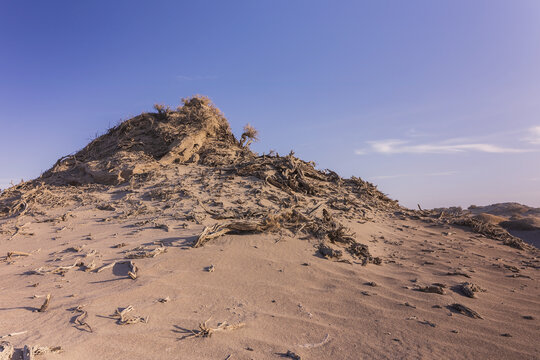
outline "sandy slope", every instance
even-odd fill
[[[205,97],[192,97],[175,111],[159,108],[157,113],[146,113],[123,122],[76,153],[63,158],[39,178],[0,192],[0,321],[0,336],[15,346],[18,360],[24,346],[62,346],[63,352],[37,356],[48,359],[274,359],[288,358],[314,359],[540,359],[539,333],[540,302],[538,249],[530,248],[498,226],[443,212],[406,210],[377,190],[375,186],[358,178],[344,179],[331,170],[321,171],[291,154],[257,156],[247,145],[257,133],[246,131],[237,141],[222,113]],[[473,298],[466,297],[458,286],[468,281],[485,290]],[[454,310],[457,303],[478,312],[480,318],[469,317]],[[208,328],[217,329],[211,337],[200,336],[199,323],[205,323]],[[418,291],[437,282],[434,294]],[[45,311],[39,311],[48,293],[52,297]],[[205,239],[201,233],[211,236],[202,248],[192,246]],[[119,319],[113,314],[133,307],[132,311]],[[238,232],[220,236],[218,232],[233,228]],[[471,227],[493,239],[470,232]]]
[[[257,207],[271,206],[251,195],[254,188],[265,189],[262,180],[237,178],[220,184],[209,176],[201,184],[200,169],[194,166],[177,165],[176,174],[192,195],[175,201],[150,200],[145,196],[153,185],[133,190],[127,184],[92,193],[94,200],[69,208],[41,209],[41,215],[20,217],[1,221],[4,231],[0,236],[0,255],[14,250],[32,253],[27,257],[14,257],[0,263],[0,335],[23,331],[28,333],[7,338],[19,350],[24,345],[62,346],[64,353],[39,356],[49,359],[227,359],[279,359],[289,350],[307,359],[533,359],[540,357],[539,334],[540,303],[537,260],[534,253],[514,249],[464,229],[427,223],[397,215],[375,212],[369,221],[343,218],[343,222],[355,232],[358,241],[368,245],[372,254],[383,259],[382,265],[339,262],[323,258],[316,251],[317,240],[285,230],[275,233],[222,236],[197,249],[190,247],[204,226],[215,222],[198,203],[223,209],[239,202]],[[126,251],[142,245],[151,250],[162,245],[168,251],[153,258],[133,260],[140,269],[136,280],[127,277],[128,265],[120,264],[98,273],[77,267],[63,274],[32,275],[27,272],[41,267],[50,268],[94,260],[97,266],[115,261],[125,261]],[[208,338],[183,338],[207,318],[209,326],[216,327],[218,322],[245,323],[244,327],[231,331],[218,332]],[[148,318],[148,322],[120,326],[110,314],[129,305],[134,305],[133,314]],[[469,280],[487,290],[474,299],[463,296],[455,286]],[[77,314],[68,309],[84,305],[92,332],[73,323]],[[446,306],[458,302],[477,311],[484,319],[474,319],[453,311]],[[447,287],[444,295],[416,291],[415,286],[442,282]],[[43,303],[42,295],[53,294],[49,309],[43,313],[34,311]],[[130,210],[145,208],[147,213],[124,216]],[[97,209],[96,205],[113,204],[115,211]],[[14,223],[25,226],[12,239]],[[446,275],[457,269],[470,277]],[[65,251],[71,247],[83,247],[80,252]],[[221,195],[208,195],[219,186]],[[122,242],[128,244],[120,249],[111,247]],[[171,300],[163,304],[157,300],[167,297]],[[307,197],[302,206],[311,206]],[[205,271],[212,264],[216,271]]]

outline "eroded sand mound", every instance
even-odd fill
[[[221,112],[206,97],[193,97],[183,100],[185,104],[174,111],[160,108],[159,113],[145,113],[121,123],[93,141],[76,154],[62,158],[48,171],[42,175],[41,180],[47,183],[77,185],[88,183],[109,184],[118,184],[128,181],[137,175],[144,177],[162,166],[177,163],[224,164],[243,153],[248,152],[238,144],[230,130],[229,124]]]

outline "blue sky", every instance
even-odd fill
[[[430,207],[516,201],[540,207],[540,2],[536,0],[358,1],[277,0],[223,1],[0,1],[0,186],[38,176],[60,157],[83,147],[91,138],[121,120],[151,109],[156,102],[178,105],[181,98],[197,93],[209,95],[224,112],[237,134],[248,121],[260,131],[261,141],[253,146],[255,151],[287,153],[291,150],[306,160],[314,160],[320,168],[336,169],[343,176],[357,175],[378,185],[380,189],[405,205]]]

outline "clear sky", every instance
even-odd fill
[[[319,167],[337,170],[343,176],[357,175],[378,185],[381,190],[407,206],[433,207],[514,201],[540,207],[540,0],[421,0],[321,1],[316,0],[112,1],[0,0],[0,186],[38,176],[59,158],[83,147],[92,138],[120,120],[151,110],[156,101],[178,106],[181,98],[197,93],[208,95],[224,111],[237,135],[248,121],[260,131],[261,141],[252,147],[261,153],[273,149],[284,155],[292,149],[303,159],[315,161]]]

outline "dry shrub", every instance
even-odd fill
[[[248,123],[244,126],[242,136],[241,134],[240,145],[243,147],[249,147],[250,144],[259,140],[258,137],[259,133],[258,132],[253,126]]]
[[[154,104],[153,108],[160,114],[162,115],[171,112],[171,110],[169,106],[162,104]]]

